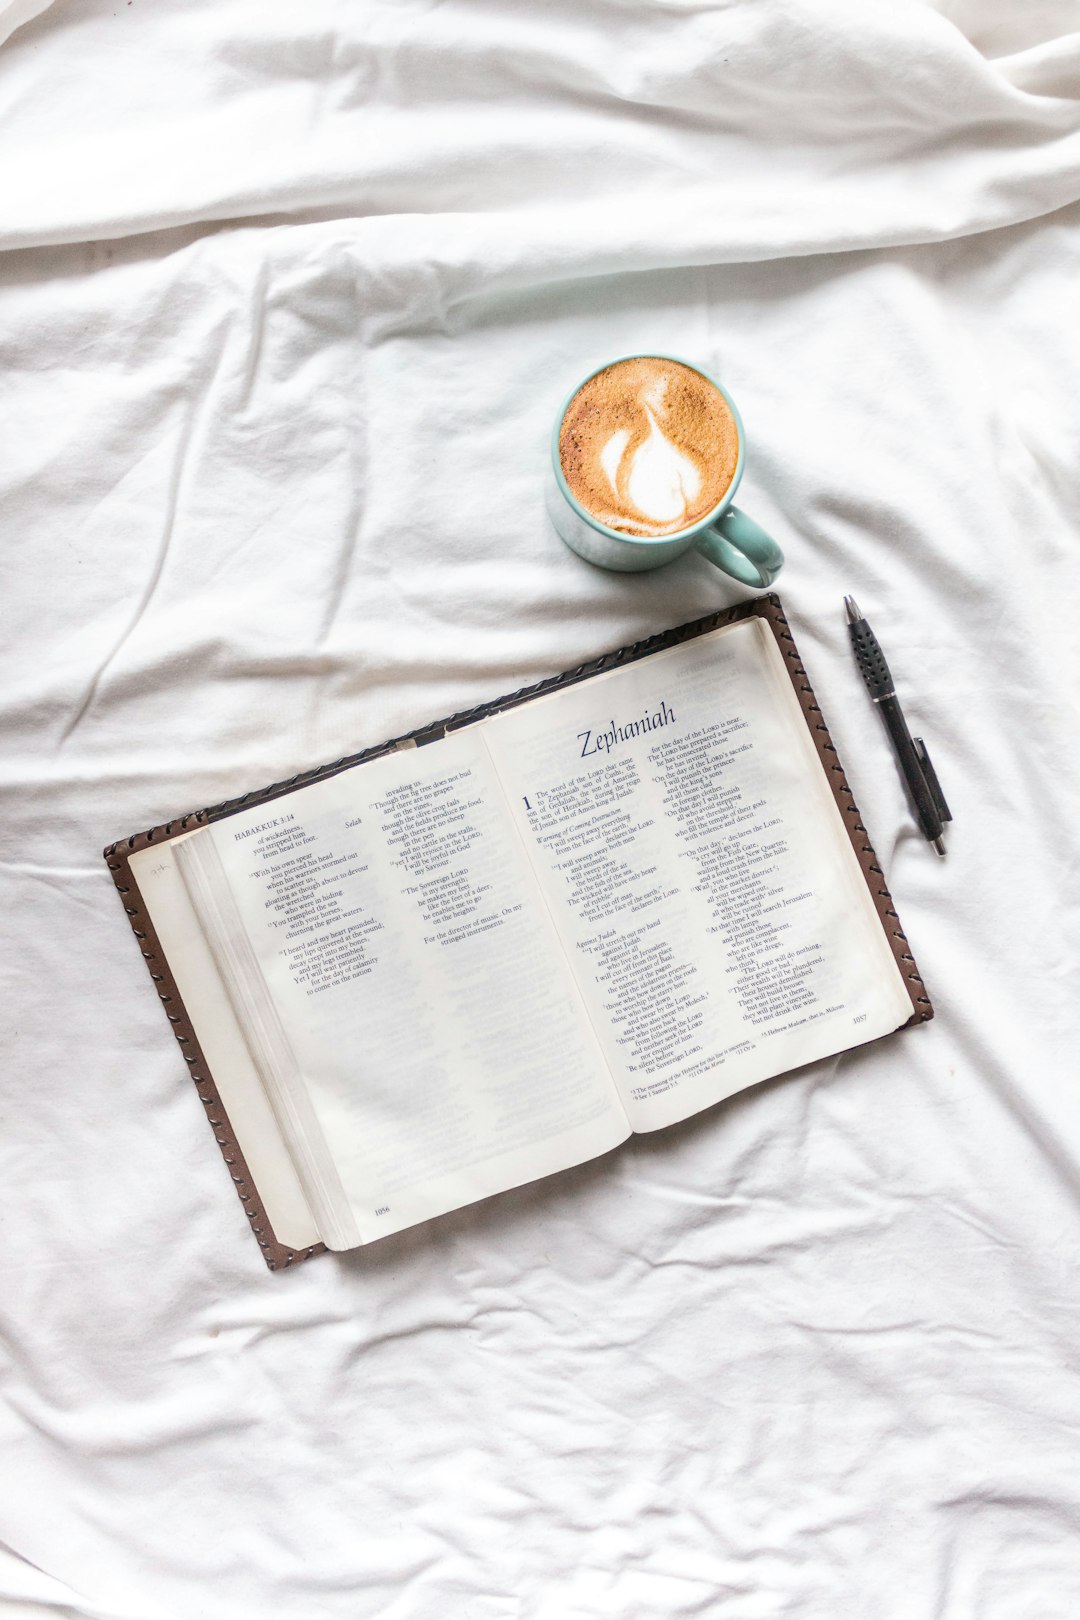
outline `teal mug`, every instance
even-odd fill
[[[766,589],[777,576],[784,559],[780,547],[759,525],[732,504],[745,464],[745,431],[737,407],[725,389],[701,367],[679,357],[651,351],[647,354],[622,356],[598,366],[576,384],[566,398],[555,421],[546,491],[547,509],[558,535],[571,550],[594,565],[617,571],[638,571],[656,568],[693,549],[743,584]],[[581,505],[567,485],[560,459],[560,432],[567,409],[585,382],[621,360],[652,358],[673,361],[698,373],[724,397],[738,430],[738,454],[734,474],[720,501],[711,510],[685,529],[656,536],[632,535],[607,526]]]

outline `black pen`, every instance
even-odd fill
[[[915,816],[924,836],[942,857],[946,853],[943,837],[944,824],[952,818],[922,738],[912,738],[895,692],[893,680],[875,635],[852,597],[844,598],[852,644],[858,666],[886,727]]]

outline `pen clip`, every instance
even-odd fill
[[[952,816],[924,742],[921,737],[911,737],[928,788],[942,822],[951,822]]]

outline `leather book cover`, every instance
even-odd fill
[[[157,993],[264,1258],[273,1271],[326,1251],[322,1243],[298,1250],[281,1243],[273,1232],[166,958],[144,904],[130,862],[130,856],[152,844],[164,843],[196,828],[285,795],[399,748],[433,743],[451,731],[645,657],[728,624],[754,616],[762,617],[774,634],[849,837],[911,1001],[910,1025],[931,1019],[934,1011],[903,931],[878,862],[802,663],[777,594],[769,593],[648,638],[476,708],[417,728],[406,735],[212,806],[110,844],[103,852]]]

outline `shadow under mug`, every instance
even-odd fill
[[[597,366],[570,391],[559,412],[553,429],[546,497],[547,508],[556,531],[567,546],[590,563],[615,571],[639,571],[657,568],[693,548],[742,584],[767,589],[784,563],[783,551],[759,525],[731,503],[745,467],[745,432],[739,411],[727,391],[701,367],[676,356],[650,352],[648,356],[626,355]],[[623,360],[645,357],[672,360],[698,373],[720,392],[730,409],[738,430],[738,457],[733,477],[719,504],[694,524],[674,533],[657,536],[635,536],[612,529],[593,517],[571,493],[562,471],[559,444],[562,421],[573,398],[590,378]]]

